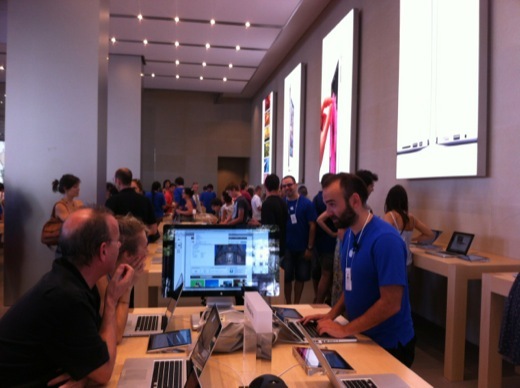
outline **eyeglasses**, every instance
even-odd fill
[[[287,187],[291,187],[295,184],[293,183],[289,183],[285,184],[282,184],[281,187],[283,189]]]

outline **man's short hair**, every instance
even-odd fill
[[[280,186],[280,181],[279,177],[275,174],[270,174],[265,178],[264,182],[264,186],[265,186],[267,191],[275,191],[279,190]]]
[[[242,180],[240,184],[240,188],[241,190],[245,190],[247,186],[247,182],[244,180]]]
[[[130,169],[126,168],[120,168],[116,171],[115,175],[115,179],[119,179],[123,185],[128,186],[131,184],[133,176],[132,177],[132,172]]]
[[[367,187],[373,183],[378,181],[378,175],[368,170],[359,170],[354,174],[357,176],[364,182]]]
[[[98,255],[101,244],[105,242],[111,241],[111,237],[108,222],[108,217],[111,213],[106,208],[100,207],[86,209],[90,211],[89,217],[72,227],[67,227],[67,222],[66,220],[60,236],[58,244],[64,257],[80,268],[90,265],[94,257]]]
[[[346,202],[348,201],[352,194],[357,193],[361,200],[363,207],[366,203],[368,198],[368,191],[366,185],[361,178],[356,175],[348,173],[340,173],[336,174],[332,174],[322,181],[322,188],[325,189],[330,186],[334,182],[339,181],[343,196]]]
[[[177,186],[181,186],[184,185],[184,178],[180,176],[175,179],[175,183]]]
[[[138,247],[139,243],[139,238],[143,231],[146,232],[147,229],[144,223],[140,220],[129,214],[124,216],[115,216],[118,222],[120,235],[120,240],[121,244],[119,252],[121,256],[124,252],[128,252],[131,256],[137,254]]]
[[[294,176],[290,175],[287,175],[283,177],[282,180],[282,181],[286,179],[291,179],[293,182],[294,183],[296,184],[296,180],[295,180]]]

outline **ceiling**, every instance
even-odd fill
[[[143,57],[143,88],[212,92],[225,95],[250,98],[254,95],[331,0],[110,0],[110,14],[109,37],[116,40],[110,43],[109,51],[111,55],[136,55]],[[6,0],[0,0],[0,65],[5,67],[6,47]],[[0,82],[5,82],[5,72],[0,69]],[[137,15],[142,15],[141,21]]]

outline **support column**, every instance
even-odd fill
[[[5,179],[6,193],[5,224],[5,303],[10,306],[51,267],[55,253],[40,243],[41,228],[50,215],[54,204],[62,195],[51,192],[51,182],[65,173],[71,173],[81,178],[81,190],[79,198],[88,204],[104,201],[106,179],[108,36],[108,0],[73,1],[67,0],[42,1],[38,0],[17,0],[9,2],[7,40],[6,164]]]

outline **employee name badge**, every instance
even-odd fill
[[[351,272],[351,268],[347,268],[349,267],[345,268],[345,290],[347,291],[351,291],[352,289],[352,283]]]
[[[297,221],[296,214],[290,214],[290,219],[292,224],[297,224]]]

